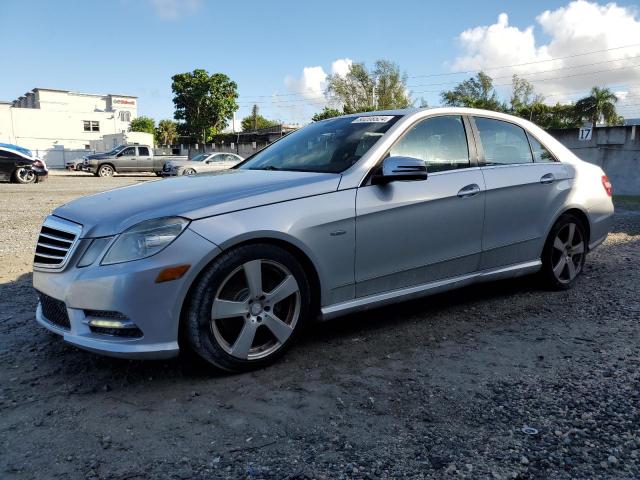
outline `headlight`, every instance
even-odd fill
[[[157,254],[165,248],[175,240],[189,224],[189,220],[179,217],[166,217],[142,222],[130,228],[118,236],[116,240],[109,249],[102,261],[100,264],[105,265],[126,262],[145,258]]]

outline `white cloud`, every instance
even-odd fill
[[[167,20],[173,20],[183,15],[187,15],[192,14],[200,8],[201,4],[201,0],[151,0],[151,3],[157,15],[161,18]]]
[[[536,27],[530,26],[523,29],[509,25],[508,14],[500,14],[496,23],[488,26],[480,26],[463,31],[458,37],[463,53],[450,66],[456,71],[485,69],[497,85],[510,83],[509,77],[515,73],[531,81],[539,92],[543,93],[549,102],[564,101],[582,95],[594,85],[609,86],[614,90],[629,90],[628,86],[640,82],[640,68],[631,68],[640,64],[640,46],[620,49],[615,48],[640,43],[640,21],[637,10],[610,3],[603,5],[583,0],[577,0],[555,10],[546,10],[536,17],[536,22],[549,39],[547,43],[536,42]],[[633,96],[624,95],[620,102],[621,112]],[[491,69],[491,67],[521,64],[510,68]],[[596,52],[589,55],[578,55],[584,52]]]
[[[306,123],[311,116],[330,103],[325,96],[327,81],[329,74],[322,65],[304,67],[300,76],[288,75],[283,80],[288,94],[275,94],[272,99],[273,114],[286,118],[298,123]],[[332,74],[345,75],[354,62],[348,58],[342,58],[332,61],[329,71]]]

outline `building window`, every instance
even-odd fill
[[[120,121],[125,122],[130,122],[131,120],[131,113],[128,111],[120,111],[119,113],[119,117]]]
[[[85,144],[84,148],[86,149],[84,150],[90,150],[90,146],[89,144]]]
[[[86,132],[98,132],[100,131],[99,126],[99,122],[97,121],[83,121],[83,125],[85,133]]]

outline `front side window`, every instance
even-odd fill
[[[121,155],[126,156],[135,156],[135,147],[128,147],[121,152]]]
[[[488,118],[476,117],[475,122],[477,127],[484,152],[485,160],[485,165],[502,165],[532,163],[533,161],[531,152],[525,131],[519,126],[503,121]]]
[[[255,154],[238,168],[244,169],[277,170],[339,173],[354,165],[400,117],[392,115],[380,116],[363,115],[356,117],[339,117],[311,124],[286,136]]]
[[[527,134],[531,147],[531,149],[533,154],[534,162],[555,162],[557,161],[550,151],[545,147],[536,139],[528,133]]]
[[[437,172],[463,168],[470,166],[468,146],[463,122],[461,116],[442,116],[424,119],[410,129],[390,150],[390,156],[405,156],[419,159],[425,162],[428,172]]]

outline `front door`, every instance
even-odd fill
[[[116,168],[118,172],[132,172],[138,170],[137,162],[136,147],[128,147],[121,151],[118,155],[116,163]]]
[[[405,287],[418,285],[470,273],[477,270],[480,259],[484,209],[484,179],[477,165],[474,144],[467,141],[471,138],[469,124],[460,116],[438,116],[422,120],[412,127],[389,151],[390,156],[407,156],[424,160],[427,166],[428,179],[420,181],[398,181],[383,185],[366,184],[358,189],[356,200],[356,296],[360,297]]]
[[[486,183],[486,201],[481,268],[488,269],[531,261],[539,259],[550,217],[561,207],[569,193],[569,172],[564,164],[556,161],[543,145],[519,126],[502,120],[480,117],[474,117],[475,124],[482,148],[484,163],[481,168]]]

